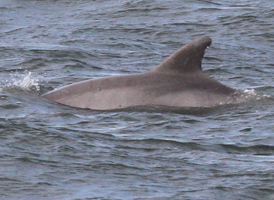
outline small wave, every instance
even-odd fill
[[[254,89],[246,89],[242,92],[245,94],[253,96],[257,95]]]
[[[205,151],[222,153],[237,154],[261,155],[270,156],[274,155],[274,145],[261,145],[253,144],[255,145],[246,146],[238,144],[219,144],[199,143],[191,141],[178,141],[171,139],[157,139],[149,138],[145,139],[126,140],[126,144],[125,142],[118,145],[116,147],[128,149],[137,149],[151,152],[155,151],[159,151],[159,149],[170,149],[168,150],[177,149],[181,149],[185,151]]]
[[[34,77],[33,78],[32,72],[27,72],[27,71],[23,74],[15,73],[11,73],[9,78],[5,79],[6,80],[1,80],[0,85],[0,91],[2,91],[6,89],[18,89],[30,91],[40,91],[39,80],[38,78]]]
[[[271,95],[258,93],[253,89],[246,89],[244,90],[240,93],[240,94],[238,99],[239,103],[244,102],[255,100],[255,101],[264,99],[271,98]]]
[[[256,93],[254,89],[246,89],[242,92],[248,96],[252,97],[256,97],[258,100],[262,97],[269,98],[271,97],[271,95],[265,94],[260,94]]]

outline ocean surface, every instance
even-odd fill
[[[176,1],[153,0],[46,0],[0,0],[0,200],[186,200],[274,200],[274,22],[274,2],[267,0],[220,0]],[[149,71],[183,45],[193,40],[207,35],[213,39],[212,46],[206,50],[203,66],[204,73],[224,84],[251,95],[248,100],[236,105],[194,114],[152,111],[142,112],[102,112],[72,108],[43,99],[40,95],[59,87],[79,81],[112,75],[139,73]]]

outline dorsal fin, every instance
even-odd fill
[[[198,39],[191,42],[185,45],[156,67],[155,68],[151,70],[151,72],[170,73],[179,73],[190,72],[201,71],[202,69],[201,65],[202,61],[205,51],[206,48],[211,45],[212,40],[208,37],[203,37],[205,38]]]

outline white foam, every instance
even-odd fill
[[[32,72],[27,72],[27,71],[23,74],[21,74],[17,72],[15,73],[11,73],[9,79],[3,80],[1,81],[0,86],[0,91],[4,90],[5,89],[11,89],[15,88],[18,89],[31,91],[32,90],[39,91],[40,89],[39,83],[39,79],[35,77],[33,77]]]
[[[257,95],[254,89],[246,89],[242,92],[248,95]]]
[[[271,95],[265,94],[260,94],[256,93],[254,89],[245,89],[243,92],[243,96],[247,99],[252,99],[250,98],[254,99],[259,100],[263,98],[271,98]]]

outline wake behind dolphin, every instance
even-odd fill
[[[107,77],[84,81],[72,84],[55,90],[43,95],[44,98],[66,105],[74,107],[96,110],[113,110],[140,107],[157,107],[188,108],[203,108],[212,107],[225,104],[232,104],[237,102],[237,91],[218,82],[207,77],[202,71],[202,61],[206,48],[211,45],[212,39],[205,37],[191,42],[187,44],[174,53],[168,58],[150,71],[144,73],[129,75],[124,75]]]

